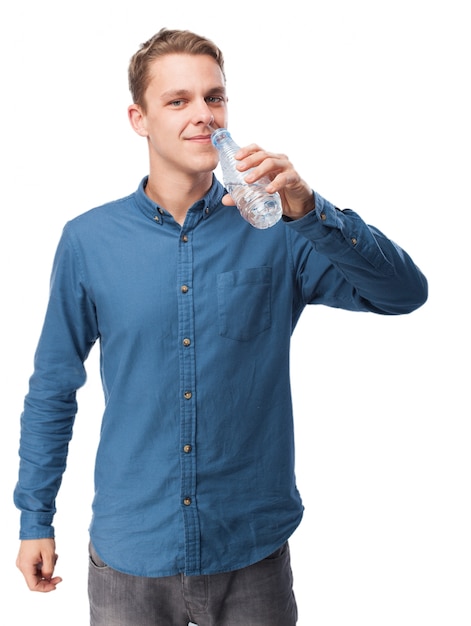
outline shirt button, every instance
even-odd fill
[[[188,242],[188,237],[185,233],[182,237],[182,241],[185,243]]]
[[[157,215],[153,217],[154,221],[159,222],[160,220],[159,216]]]
[[[184,497],[183,504],[186,506],[190,506],[191,504],[191,499],[188,497],[186,497],[185,499]]]
[[[189,289],[187,285],[182,285],[181,288],[181,292],[183,293],[187,293]]]
[[[354,237],[353,238],[352,236],[351,241],[354,246],[357,244],[357,239]]]
[[[186,347],[190,346],[191,342],[192,341],[188,338],[184,338],[182,344]]]
[[[328,218],[327,217],[325,213],[321,213],[320,216],[321,220],[324,221]]]
[[[192,450],[192,446],[190,444],[186,444],[183,448],[183,451],[187,454],[191,452]]]
[[[192,392],[191,391],[188,391],[184,392],[184,398],[187,399],[191,399],[192,395]]]

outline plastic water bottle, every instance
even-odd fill
[[[248,183],[244,180],[249,171],[241,172],[236,169],[237,161],[234,157],[235,153],[239,150],[239,146],[235,143],[227,129],[218,127],[211,135],[212,143],[219,150],[220,163],[224,185],[236,204],[243,218],[247,220],[251,225],[259,229],[264,229],[272,226],[278,222],[282,215],[282,208],[281,199],[278,193],[269,194],[264,188],[270,183],[269,177],[263,177],[254,183]]]

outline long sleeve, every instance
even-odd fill
[[[313,285],[310,281],[309,265],[311,261],[306,257],[302,262],[302,286],[304,303],[318,303],[355,310],[363,310],[388,315],[395,315],[409,313],[420,307],[427,300],[428,290],[426,278],[407,253],[373,226],[368,226],[354,211],[347,209],[341,211],[315,192],[315,209],[301,219],[287,222],[287,226],[310,241],[314,250],[322,256],[326,264],[324,281]],[[319,256],[316,255],[315,263],[319,265]]]
[[[19,477],[14,496],[15,504],[21,511],[21,539],[53,536],[52,522],[55,511],[55,500],[66,465],[67,452],[77,408],[76,401],[76,392],[85,382],[84,362],[96,337],[96,327],[93,307],[84,291],[76,256],[68,238],[64,235],[57,249],[51,278],[49,302],[41,335],[35,355],[34,368],[21,419],[20,464]]]

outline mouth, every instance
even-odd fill
[[[211,143],[211,134],[199,134],[201,135],[197,135],[190,137],[188,137],[187,140],[198,143]]]

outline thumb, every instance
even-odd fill
[[[222,204],[226,206],[234,206],[236,203],[233,199],[230,194],[227,194],[223,196],[222,200]]]
[[[41,554],[42,560],[38,565],[38,569],[45,580],[50,580],[53,575],[58,556],[55,552],[46,551]]]

